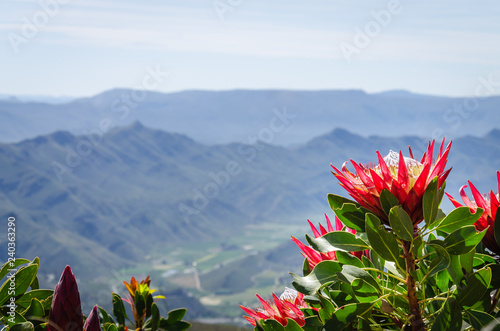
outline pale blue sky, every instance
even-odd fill
[[[139,87],[149,67],[159,67],[170,75],[154,89],[165,92],[192,89],[222,90],[242,88],[257,89],[273,88],[284,89],[362,89],[370,93],[396,89],[405,89],[418,93],[454,96],[472,96],[480,78],[493,74],[500,78],[500,1],[458,1],[404,0],[399,1],[227,0],[171,0],[155,1],[105,0],[101,1],[59,0],[4,0],[0,5],[0,94],[17,94],[88,96],[116,87]],[[348,61],[342,53],[341,45],[355,45],[356,29],[366,30],[372,28],[369,45],[357,47],[359,53],[353,53]],[[383,10],[387,13],[390,8],[395,12],[379,24],[372,13]],[[24,22],[36,20],[38,31],[29,35]],[[218,14],[213,4],[230,6],[231,10]],[[52,4],[51,10],[41,8],[41,4]]]

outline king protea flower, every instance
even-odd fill
[[[422,200],[426,188],[435,177],[439,178],[438,185],[441,189],[451,169],[445,170],[451,143],[451,141],[443,152],[444,143],[443,139],[438,156],[433,164],[433,158],[434,140],[428,144],[427,150],[423,155],[420,162],[414,159],[412,151],[409,146],[410,157],[404,157],[401,151],[397,152],[391,151],[386,157],[382,157],[377,150],[379,164],[375,166],[364,166],[351,160],[356,173],[351,173],[347,168],[347,161],[342,167],[342,172],[332,165],[335,172],[332,172],[348,192],[350,196],[362,206],[377,215],[385,224],[389,224],[388,217],[383,210],[380,201],[380,195],[383,189],[387,189],[398,199],[399,203],[408,214],[415,226],[423,220]]]
[[[91,312],[88,316],[85,322],[84,326],[84,330],[87,331],[99,331],[101,330],[99,316],[98,310],[97,306],[94,306]]]
[[[47,330],[54,331],[81,331],[83,328],[83,318],[80,297],[75,277],[71,270],[70,266],[66,266],[54,291],[51,307],[49,314],[49,322],[47,325]]]
[[[329,260],[337,260],[335,251],[325,253],[316,251],[312,247],[304,245],[301,241],[296,238],[292,236],[292,239],[302,251],[302,255],[307,259],[309,266],[312,271],[315,265],[322,261]],[[335,215],[335,230],[333,227],[326,213],[325,212],[325,216],[327,225],[327,229],[319,222],[319,231],[313,224],[313,223],[307,220],[315,237],[316,238],[320,237],[329,232],[337,231],[341,231],[344,226],[342,222]],[[350,253],[361,259],[363,255],[369,257],[369,251],[367,250],[365,251],[352,252]],[[356,230],[351,229],[347,228],[347,231],[351,233],[356,234]]]
[[[305,323],[305,317],[300,308],[310,308],[303,299],[303,294],[289,288],[286,288],[282,295],[278,298],[273,292],[271,301],[267,301],[261,298],[258,294],[256,295],[263,306],[261,308],[253,309],[239,305],[249,316],[245,316],[243,317],[254,326],[256,326],[257,321],[261,319],[274,319],[284,326],[288,323],[287,318],[294,320],[299,326],[303,326]]]
[[[500,248],[494,236],[494,223],[500,203],[500,198],[499,193],[495,195],[493,191],[490,190],[489,199],[487,195],[483,196],[470,181],[468,181],[474,200],[470,200],[470,199],[465,192],[466,185],[462,186],[459,191],[462,199],[465,205],[470,208],[470,210],[475,212],[477,208],[482,208],[484,211],[480,218],[474,225],[478,231],[482,231],[487,228],[489,228],[482,240],[483,244],[490,250],[500,256]],[[460,207],[463,206],[450,195],[446,193],[452,203],[456,207]],[[500,173],[498,170],[497,173],[498,189],[500,194]]]

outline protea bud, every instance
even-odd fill
[[[99,316],[98,310],[97,306],[94,306],[87,318],[84,325],[84,330],[87,331],[99,331],[101,330]]]
[[[80,297],[75,277],[71,270],[70,266],[66,266],[54,291],[51,308],[49,315],[49,322],[47,326],[47,331],[79,331],[83,330],[83,318]]]

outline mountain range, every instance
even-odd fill
[[[289,122],[284,130],[272,137],[266,136],[266,141],[275,145],[300,145],[335,128],[348,128],[351,132],[367,138],[371,135],[383,135],[387,137],[397,137],[405,135],[414,135],[428,139],[443,136],[454,138],[467,135],[479,137],[495,128],[500,119],[500,96],[456,98],[414,94],[406,91],[391,91],[375,94],[368,94],[360,90],[297,91],[277,90],[189,91],[167,93],[139,90],[113,89],[91,97],[71,99],[56,99],[44,98],[37,102],[27,96],[0,100],[0,142],[16,142],[61,130],[68,131],[75,135],[82,135],[99,130],[105,132],[110,126],[121,127],[139,121],[149,127],[186,135],[205,144],[227,144],[233,142],[252,143],[252,138],[268,129],[277,112],[289,114]]]
[[[319,217],[329,209],[325,197],[328,192],[344,194],[330,172],[330,163],[338,167],[351,158],[364,164],[376,160],[376,149],[385,155],[391,150],[406,150],[406,146],[413,145],[415,155],[426,142],[418,137],[391,138],[374,136],[366,138],[339,128],[297,147],[288,148],[260,143],[253,145],[236,144],[204,145],[185,136],[145,127],[137,121],[126,127],[113,129],[94,145],[85,137],[62,131],[13,144],[0,144],[0,217],[15,214],[18,219],[19,254],[26,256],[40,256],[51,269],[57,270],[73,261],[79,261],[82,268],[119,267],[138,261],[157,245],[172,246],[180,243],[204,240],[208,237],[229,235],[247,225],[268,222],[302,222],[309,217]],[[457,138],[453,143],[449,164],[453,169],[448,181],[447,191],[453,194],[469,179],[481,190],[486,191],[495,187],[495,173],[500,167],[500,130],[493,130],[484,136]]]

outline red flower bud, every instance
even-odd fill
[[[91,312],[88,316],[85,322],[84,326],[84,330],[87,331],[99,331],[101,330],[99,317],[98,310],[97,306],[94,306]]]
[[[51,308],[49,315],[49,322],[47,326],[47,331],[83,331],[83,317],[81,307],[81,303],[78,288],[75,277],[71,270],[70,266],[66,266],[54,291]]]

